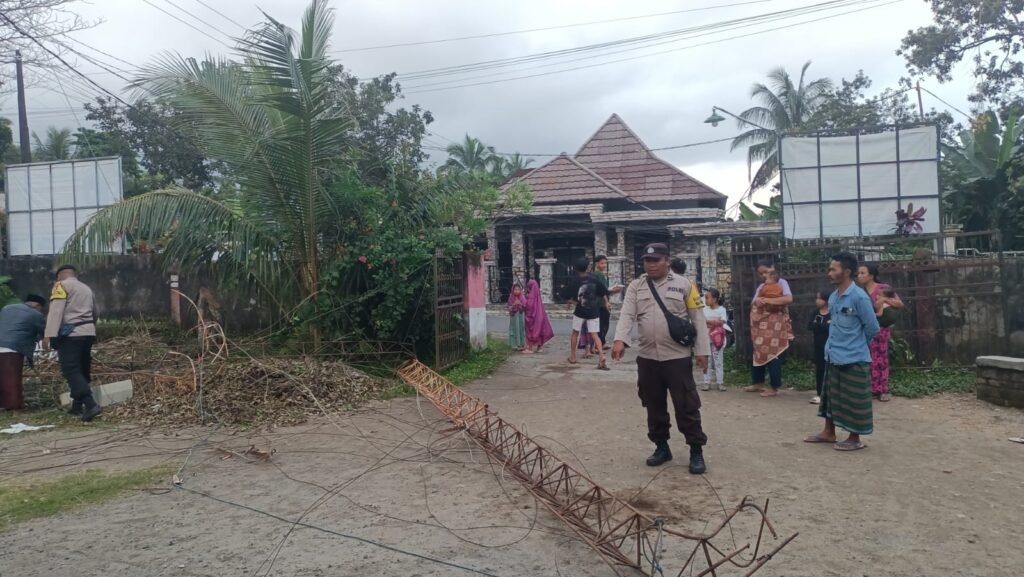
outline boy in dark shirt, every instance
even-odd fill
[[[817,395],[809,402],[820,405],[826,365],[825,354],[825,347],[828,339],[831,317],[828,305],[829,291],[821,290],[816,293],[816,308],[815,313],[807,326],[814,336],[814,357],[816,372],[816,387]]]
[[[599,369],[608,370],[602,342],[600,336],[600,307],[609,293],[607,286],[589,274],[587,261],[581,259],[574,264],[574,269],[578,277],[564,288],[561,295],[563,299],[575,305],[574,312],[573,325],[568,362],[576,365],[576,350],[581,332],[585,331],[590,334],[593,343],[599,354]]]

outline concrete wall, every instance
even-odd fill
[[[994,356],[980,357],[976,360],[977,372],[976,390],[977,398],[994,404],[1015,407],[1024,409],[1024,359]]]
[[[105,263],[82,269],[78,277],[93,289],[100,320],[155,319],[171,319],[171,300],[170,277],[160,270],[158,256],[124,255],[113,257]],[[209,286],[221,302],[225,328],[229,331],[249,331],[269,325],[270,315],[261,310],[253,294],[246,291],[219,291],[204,279],[197,276],[181,275],[181,292],[193,301],[197,300],[200,287]],[[13,257],[0,260],[0,275],[11,277],[10,285],[17,295],[36,293],[48,298],[54,281],[54,257]],[[183,300],[181,304],[183,323],[186,328],[195,324],[195,315],[190,304]]]

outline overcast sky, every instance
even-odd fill
[[[779,65],[796,75],[804,61],[812,60],[809,77],[851,78],[861,68],[873,79],[876,92],[893,85],[905,71],[903,59],[894,53],[907,30],[932,22],[926,0],[878,0],[854,2],[825,11],[761,23],[737,22],[741,28],[665,36],[658,45],[626,51],[626,46],[447,77],[403,81],[407,104],[418,103],[435,114],[428,145],[442,147],[468,133],[504,152],[545,153],[574,152],[612,113],[618,113],[652,149],[734,136],[738,129],[731,121],[714,128],[703,123],[713,104],[737,113],[750,106],[749,87]],[[604,0],[530,0],[500,3],[463,0],[335,0],[336,20],[334,47],[338,60],[362,78],[390,72],[406,73],[527,55],[683,29],[808,6],[825,0],[705,0],[628,2]],[[77,7],[85,17],[104,21],[95,28],[75,35],[83,43],[137,66],[168,50],[194,56],[230,51],[213,38],[228,42],[242,31],[232,20],[247,26],[260,21],[259,7],[249,0],[203,0],[227,16],[220,16],[197,0],[97,0]],[[730,152],[728,142],[657,153],[735,200],[747,189],[747,169],[743,151]],[[30,129],[42,133],[49,126],[74,128],[77,124],[53,76],[42,74],[29,93]],[[963,80],[943,85],[928,79],[924,85],[958,108],[965,111],[972,81],[963,74]],[[260,9],[296,28],[305,3],[295,0],[258,0]],[[62,72],[61,79],[82,122],[81,103],[99,91]],[[123,81],[79,58],[76,66],[110,91],[121,92]],[[353,51],[349,49],[519,31],[538,28],[554,29],[458,41]],[[0,97],[0,115],[15,118],[15,99]],[[77,47],[113,65],[130,70],[129,64]],[[159,7],[209,34],[213,39],[160,11]],[[926,94],[925,107],[947,108]],[[435,161],[443,162],[444,152],[431,151]],[[475,86],[465,84],[509,80]],[[547,75],[507,80],[542,73]]]

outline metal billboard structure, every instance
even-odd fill
[[[51,255],[59,252],[72,233],[100,209],[120,202],[123,197],[123,188],[120,156],[88,159],[11,165],[6,167],[6,207],[8,222],[8,252],[9,256]],[[122,243],[118,242],[110,251],[118,251]]]
[[[782,204],[781,216],[784,237],[788,239],[809,239],[888,236],[899,233],[897,211],[917,213],[914,231],[925,234],[939,233],[941,229],[941,197],[938,166],[940,157],[939,135],[935,124],[917,124],[874,127],[781,136],[779,144]]]

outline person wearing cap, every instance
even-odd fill
[[[43,336],[45,325],[45,318],[42,312],[47,302],[41,295],[29,294],[23,303],[10,304],[0,309],[0,409],[19,410],[23,409],[23,391],[22,384],[23,368],[25,361],[32,365],[36,345]]]
[[[57,281],[52,288],[43,344],[44,348],[56,349],[63,376],[69,384],[72,401],[71,414],[81,416],[82,421],[89,422],[103,411],[94,399],[91,390],[91,351],[96,335],[96,317],[94,296],[91,288],[77,278],[77,270],[72,265],[64,265],[57,270]]]
[[[612,354],[613,360],[620,360],[635,325],[639,336],[638,367],[638,391],[641,402],[647,411],[648,437],[657,447],[645,463],[649,466],[658,466],[673,459],[668,443],[671,426],[667,397],[671,396],[678,427],[690,448],[689,472],[702,475],[707,469],[702,450],[708,439],[702,430],[700,410],[701,403],[694,376],[694,358],[699,369],[706,369],[710,349],[710,340],[701,299],[695,285],[683,276],[673,273],[670,268],[670,255],[667,245],[660,243],[646,245],[643,255],[645,274],[629,284],[621,309]],[[693,347],[685,347],[671,338],[665,315],[651,291],[652,286],[670,313],[681,318],[688,317],[696,330],[697,337]]]

